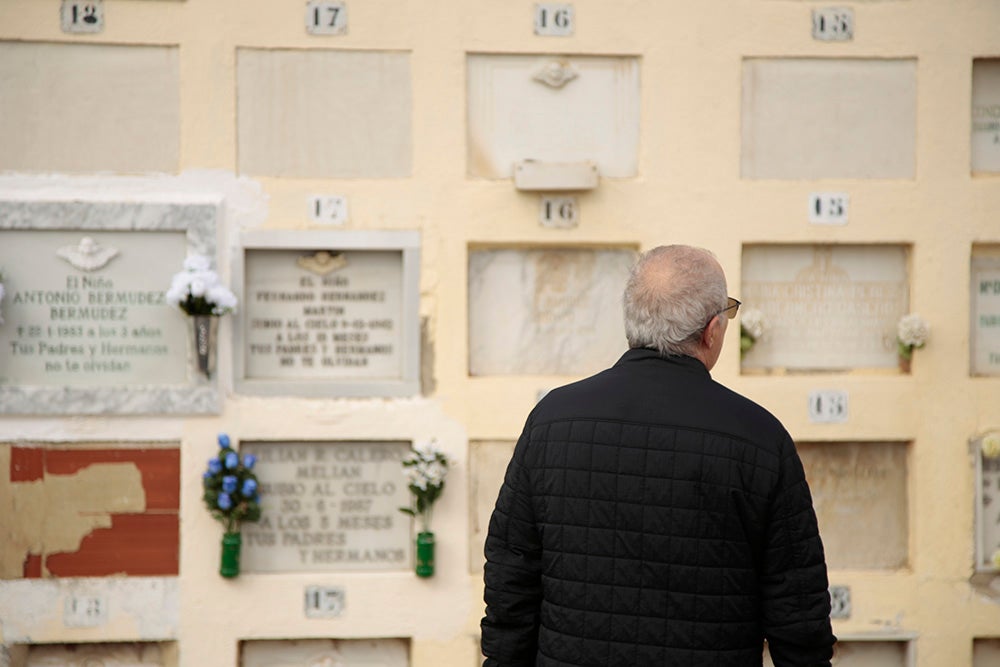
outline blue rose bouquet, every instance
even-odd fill
[[[252,470],[257,459],[252,455],[248,454],[241,458],[236,451],[231,448],[228,434],[218,434],[219,453],[209,460],[203,476],[204,501],[210,513],[224,525],[226,534],[238,534],[240,525],[244,521],[253,522],[259,521],[261,514],[258,489],[258,481]]]

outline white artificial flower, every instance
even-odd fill
[[[981,450],[984,457],[987,458],[992,459],[1000,457],[1000,432],[995,431],[984,436],[981,442]]]
[[[747,308],[741,314],[741,326],[745,329],[748,334],[756,340],[763,336],[766,329],[766,320],[763,312],[757,309]]]
[[[191,295],[195,297],[201,297],[205,295],[207,290],[207,285],[203,281],[198,279],[195,279],[191,281],[189,288]]]
[[[928,323],[916,314],[909,314],[902,317],[899,321],[897,327],[897,335],[900,342],[904,345],[916,348],[922,348],[928,340],[930,328]]]
[[[193,272],[209,271],[211,264],[209,258],[203,255],[195,255],[189,255],[184,261],[183,266],[186,271]]]
[[[213,312],[218,315],[225,314],[234,310],[237,305],[237,298],[228,288],[221,284],[216,284],[208,288],[206,295],[206,300],[214,305]]]

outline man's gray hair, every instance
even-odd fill
[[[655,349],[663,356],[689,355],[697,348],[699,335],[714,315],[727,305],[727,293],[725,276],[713,254],[705,249],[682,245],[659,246],[643,254],[632,269],[623,297],[625,331],[630,348],[646,347]]]

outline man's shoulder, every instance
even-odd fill
[[[762,405],[714,380],[702,366],[699,372],[692,372],[692,365],[685,360],[666,362],[643,368],[619,364],[589,377],[551,390],[536,404],[529,421],[535,425],[564,420],[612,420],[722,433],[744,440],[777,443],[789,439],[787,432],[778,418]]]

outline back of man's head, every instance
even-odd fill
[[[655,349],[663,356],[691,354],[698,348],[701,333],[714,315],[727,305],[727,292],[724,272],[712,253],[704,249],[682,245],[659,246],[643,254],[633,268],[625,290],[623,300],[626,337],[631,348],[644,347]]]

